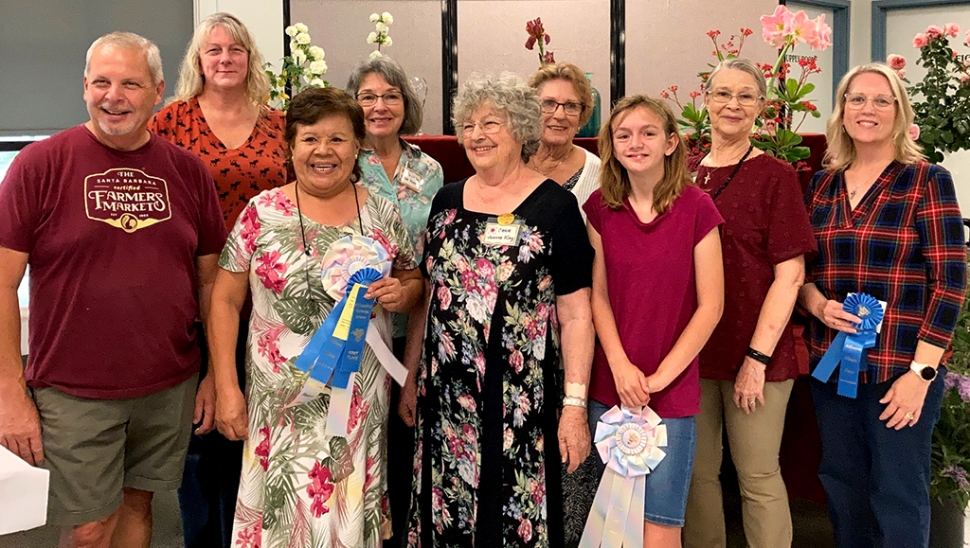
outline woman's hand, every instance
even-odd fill
[[[825,325],[832,329],[845,332],[853,335],[857,330],[855,325],[860,324],[862,319],[844,310],[842,303],[831,299],[828,299],[813,312]]]
[[[374,299],[381,304],[384,309],[391,312],[403,312],[405,309],[404,289],[400,280],[394,277],[386,277],[371,284],[364,298]]]
[[[907,372],[895,381],[880,402],[888,405],[878,419],[885,421],[887,428],[893,428],[899,430],[907,426],[913,426],[918,422],[927,392],[930,384],[911,372]]]
[[[637,407],[647,405],[650,398],[650,392],[645,375],[634,365],[627,359],[622,362],[610,365],[614,380],[621,403],[628,407]]]
[[[234,387],[216,390],[215,422],[218,431],[230,440],[248,440],[248,414],[245,399],[238,385]]]
[[[590,432],[587,421],[586,409],[581,407],[568,405],[563,407],[562,413],[560,418],[558,434],[559,440],[559,448],[563,464],[567,464],[567,473],[573,473],[590,454]]]
[[[758,404],[765,406],[763,391],[765,380],[765,366],[749,357],[745,357],[743,364],[736,378],[733,400],[735,405],[747,414],[756,410]]]
[[[416,406],[417,392],[416,381],[413,373],[408,375],[407,379],[400,389],[398,409],[398,413],[403,422],[409,427],[414,427],[416,420]]]

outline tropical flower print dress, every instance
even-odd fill
[[[557,434],[561,392],[556,373],[560,359],[555,298],[591,286],[592,253],[575,196],[548,179],[516,208],[517,240],[513,245],[491,245],[483,234],[496,217],[464,209],[462,197],[465,183],[446,185],[433,200],[422,270],[429,280],[432,293],[422,366],[418,376],[418,408],[415,494],[410,518],[408,546],[430,548],[478,546],[561,547],[563,538],[560,463]]]
[[[330,391],[302,405],[287,406],[301,389],[302,374],[293,363],[336,303],[322,288],[320,264],[331,243],[349,233],[363,234],[383,244],[399,270],[418,267],[398,211],[388,200],[372,194],[361,205],[360,217],[344,227],[325,226],[303,217],[310,257],[304,253],[298,210],[281,189],[271,189],[254,197],[239,217],[220,259],[220,267],[231,272],[248,272],[253,304],[247,352],[249,435],[244,447],[242,474],[233,530],[234,546],[241,548],[346,548],[378,547],[389,528],[385,497],[385,435],[391,379],[367,345],[353,388],[348,437],[325,436]],[[386,342],[391,343],[387,313],[376,307],[376,319]]]

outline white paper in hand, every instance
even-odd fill
[[[46,523],[49,481],[49,471],[33,467],[0,445],[0,535],[39,527]]]

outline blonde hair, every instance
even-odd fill
[[[612,209],[620,209],[631,191],[631,185],[627,171],[615,156],[613,142],[613,125],[635,109],[644,108],[656,115],[662,121],[664,136],[668,139],[672,136],[677,137],[677,146],[671,154],[665,156],[663,161],[664,173],[662,178],[655,188],[653,194],[653,209],[658,214],[665,212],[686,187],[693,184],[687,168],[687,148],[679,133],[675,116],[665,102],[642,95],[624,97],[616,105],[606,123],[602,126],[598,138],[602,166],[599,173],[600,188],[604,204]]]
[[[910,135],[909,129],[914,119],[914,114],[909,97],[902,82],[896,72],[883,63],[871,63],[853,68],[841,80],[836,91],[836,104],[827,122],[826,133],[828,144],[823,163],[828,170],[836,171],[848,168],[856,158],[856,151],[853,139],[845,132],[843,124],[846,101],[845,96],[853,79],[861,74],[867,73],[878,74],[886,78],[896,100],[896,108],[892,131],[895,160],[905,164],[913,164],[925,158],[920,147]]]
[[[173,101],[187,101],[196,97],[202,93],[205,84],[201,66],[200,55],[202,47],[214,28],[218,26],[224,28],[230,35],[234,41],[244,47],[248,53],[248,64],[245,82],[246,94],[256,110],[260,110],[269,99],[270,81],[264,70],[264,58],[257,48],[254,37],[245,25],[233,15],[226,13],[215,13],[202,21],[195,30],[182,61]]]
[[[564,80],[570,83],[584,107],[579,118],[579,127],[583,127],[593,115],[593,101],[592,88],[583,71],[573,64],[569,63],[545,64],[529,77],[528,85],[538,92],[540,87],[547,82],[559,79]]]

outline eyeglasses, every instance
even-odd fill
[[[461,126],[462,132],[464,136],[470,136],[474,131],[476,126],[479,126],[484,134],[489,135],[496,134],[504,124],[498,121],[490,120],[491,121],[479,122],[466,122]]]
[[[548,114],[552,114],[561,106],[567,115],[579,115],[585,109],[585,105],[581,103],[569,102],[562,103],[551,100],[542,100],[541,105],[541,112]]]
[[[365,107],[369,107],[375,105],[378,99],[382,99],[386,106],[395,106],[401,104],[403,100],[403,94],[398,91],[392,91],[384,94],[362,93],[357,95],[357,101],[360,106]]]
[[[863,108],[867,102],[871,100],[874,108],[878,110],[885,110],[891,108],[897,100],[893,95],[878,95],[869,97],[861,93],[844,94],[846,102],[845,106],[853,110],[859,110]]]
[[[741,106],[753,106],[762,98],[761,96],[746,92],[737,93],[736,95],[724,90],[707,91],[708,96],[715,102],[724,104],[729,103],[732,99],[736,99]]]

